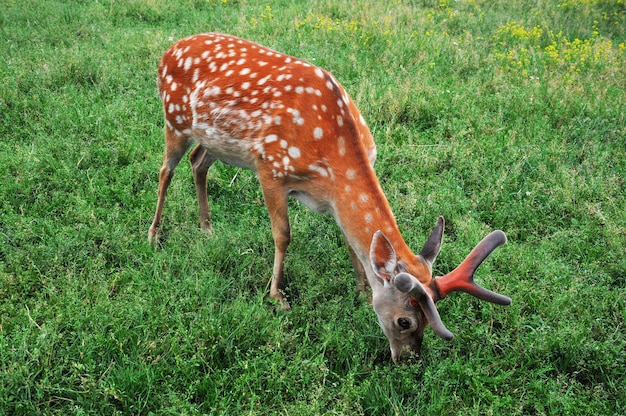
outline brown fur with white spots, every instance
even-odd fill
[[[488,291],[473,283],[473,272],[492,250],[507,241],[501,230],[490,234],[454,272],[439,278],[432,278],[432,264],[440,249],[444,226],[442,217],[421,252],[416,256],[405,243],[373,169],[376,151],[372,136],[363,118],[352,100],[331,74],[308,63],[233,36],[218,34],[201,34],[178,41],[164,55],[158,69],[158,85],[165,112],[166,152],[161,170],[156,213],[149,231],[150,241],[156,236],[166,193],[176,166],[192,144],[197,145],[190,155],[199,206],[201,226],[211,232],[207,191],[207,171],[216,160],[254,170],[258,176],[270,217],[275,246],[275,254],[270,297],[280,300],[283,309],[290,309],[284,295],[283,260],[291,238],[286,198],[293,196],[315,211],[333,215],[345,236],[357,277],[357,286],[364,294],[367,286],[372,288],[372,303],[382,329],[389,340],[393,360],[419,350],[424,330],[428,323],[445,340],[453,337],[440,320],[435,304],[450,292],[460,290],[494,303],[510,304],[509,298]]]

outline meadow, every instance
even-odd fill
[[[0,415],[198,415],[202,414],[365,415],[625,415],[626,409],[626,5],[625,0],[396,0],[392,1],[182,0],[0,0],[0,369]],[[208,173],[214,236],[200,231],[190,164],[181,162],[168,193],[159,243],[151,247],[146,236],[153,215],[164,143],[162,110],[155,85],[157,63],[170,44],[188,35],[210,31],[231,33],[306,60],[331,71],[356,102],[371,129],[378,148],[377,173],[407,244],[419,251],[439,215],[446,217],[446,234],[434,273],[447,274],[490,231],[501,228],[510,240],[478,269],[477,282],[514,300],[508,308],[487,304],[459,292],[437,304],[443,321],[457,337],[446,343],[427,328],[420,359],[393,365],[388,344],[367,301],[357,294],[347,249],[332,218],[315,214],[294,201],[290,206],[293,239],[285,265],[292,312],[278,313],[266,297],[273,258],[271,230],[258,182],[253,173],[218,163]]]

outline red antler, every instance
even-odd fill
[[[485,289],[474,282],[473,277],[476,270],[489,254],[498,247],[505,244],[507,240],[504,232],[498,230],[492,232],[481,241],[458,267],[447,275],[436,278],[432,280],[431,288],[435,294],[439,296],[437,300],[445,298],[450,292],[457,291],[462,291],[470,294],[482,300],[501,305],[508,305],[512,302],[510,298]]]

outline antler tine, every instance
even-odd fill
[[[485,259],[498,247],[504,245],[507,241],[506,235],[502,231],[498,230],[492,232],[481,241],[470,253],[466,258],[455,270],[444,276],[438,277],[432,280],[431,288],[439,298],[437,300],[445,298],[450,292],[457,291],[462,291],[470,294],[479,299],[501,305],[509,305],[511,302],[511,298],[493,292],[482,287],[475,283],[473,278],[476,270]]]

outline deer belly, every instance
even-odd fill
[[[238,137],[234,137],[226,132],[206,123],[196,123],[192,129],[192,137],[209,153],[219,160],[230,165],[254,170],[254,156],[251,152],[251,143],[244,139]]]
[[[317,200],[307,193],[302,191],[292,191],[288,194],[293,197],[299,201],[313,211],[319,214],[326,214],[331,212],[330,205],[326,202]]]

